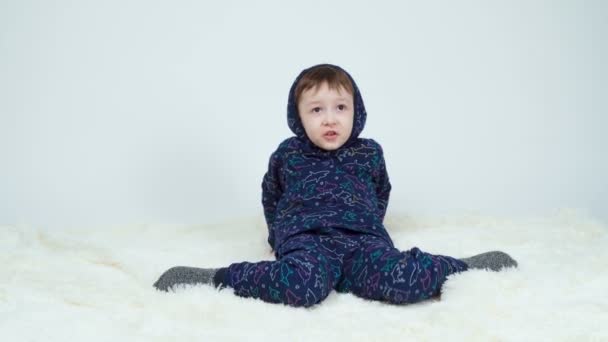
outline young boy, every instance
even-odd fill
[[[405,252],[396,249],[383,223],[391,188],[381,147],[375,140],[359,138],[366,122],[366,112],[361,95],[353,79],[346,71],[335,65],[322,64],[303,70],[290,89],[287,114],[288,125],[296,136],[286,139],[271,156],[268,169],[262,184],[262,201],[269,232],[268,241],[275,252],[276,261],[247,262],[235,263],[225,268],[213,269],[186,267],[174,267],[165,272],[154,285],[157,289],[166,291],[177,284],[211,284],[217,287],[231,287],[238,296],[258,298],[268,302],[308,307],[320,302],[334,289],[340,292],[350,292],[360,297],[398,304],[417,302],[438,295],[447,275],[473,268],[488,268],[494,270],[518,265],[511,257],[501,252],[489,252],[466,259],[457,259],[447,256],[427,254],[415,247]]]

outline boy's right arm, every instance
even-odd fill
[[[283,192],[283,188],[281,183],[279,170],[281,166],[281,160],[278,151],[275,151],[271,156],[268,165],[268,169],[263,178],[262,187],[262,201],[265,219],[267,223],[269,233],[268,242],[273,249],[275,240],[274,233],[274,226],[273,226],[276,214],[277,205]]]

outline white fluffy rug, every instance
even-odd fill
[[[561,211],[551,217],[522,220],[474,216],[439,218],[387,217],[386,224],[397,246],[403,250],[416,246],[428,252],[462,257],[493,249],[505,250],[520,262],[520,268],[496,273],[477,270],[451,276],[444,285],[441,300],[405,306],[398,306],[363,300],[348,294],[332,293],[322,304],[309,309],[293,308],[235,296],[228,290],[218,292],[210,287],[192,287],[165,294],[154,290],[152,284],[163,271],[174,265],[217,267],[238,261],[270,259],[263,218],[259,217],[217,225],[185,226],[138,225],[45,231],[29,227],[2,226],[0,231],[0,338],[4,341],[214,341],[317,340],[404,341],[448,340],[476,341],[608,341],[608,228],[599,222],[572,211]]]

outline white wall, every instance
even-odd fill
[[[372,137],[383,144],[393,187],[389,213],[436,215],[470,212],[492,215],[544,215],[560,208],[582,208],[598,219],[608,221],[607,101],[608,85],[608,2],[602,1],[372,1],[1,1],[0,6],[0,224],[73,225],[98,225],[120,223],[201,223],[261,214],[260,183],[270,154],[282,139],[290,136],[285,113],[288,88],[301,69],[322,62],[338,63],[352,74],[362,91],[369,115],[363,137]]]

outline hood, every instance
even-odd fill
[[[324,65],[344,71],[351,81],[354,91],[353,97],[354,105],[354,110],[353,127],[349,138],[339,150],[350,145],[356,140],[364,128],[367,114],[364,105],[359,89],[351,76],[343,69],[335,65],[327,64],[319,64],[306,69],[301,72],[292,84],[289,94],[287,110],[287,117],[288,125],[291,130],[297,137],[297,138],[306,143],[306,146],[313,150],[320,151],[324,151],[315,145],[307,136],[299,116],[297,106],[295,99],[295,93],[296,85],[305,73],[312,68]]]

